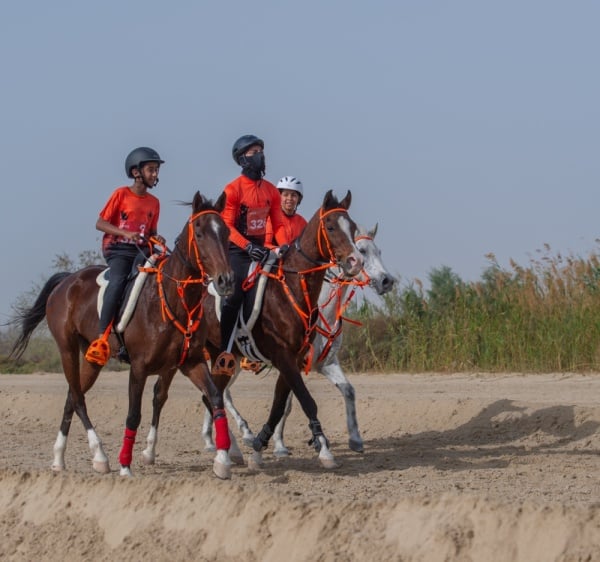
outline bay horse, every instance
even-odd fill
[[[363,271],[354,278],[346,279],[340,267],[332,268],[327,272],[319,297],[319,328],[313,342],[315,361],[313,365],[314,370],[327,378],[341,393],[345,402],[347,429],[349,436],[349,448],[356,452],[364,452],[364,446],[357,419],[355,391],[341,367],[338,354],[343,342],[343,313],[352,298],[357,287],[369,286],[380,296],[392,290],[396,280],[383,263],[380,250],[375,241],[378,225],[369,230],[358,224],[355,242],[363,258]],[[231,396],[230,389],[240,371],[238,370],[236,376],[231,378],[230,382],[224,392],[224,399],[227,410],[236,422],[241,433],[244,443],[251,445],[255,437],[244,418],[234,406]],[[275,428],[273,436],[273,454],[279,458],[290,454],[284,443],[283,434],[285,422],[291,411],[293,395],[289,394],[284,415]],[[202,431],[206,451],[216,451],[212,435],[212,418],[209,410],[205,408],[205,413]]]
[[[178,368],[203,394],[203,400],[212,410],[218,447],[212,470],[218,478],[230,478],[231,462],[229,456],[230,439],[222,392],[213,382],[203,352],[207,331],[204,309],[207,286],[211,280],[220,296],[231,294],[233,287],[233,275],[228,258],[229,230],[220,215],[225,203],[225,193],[213,204],[197,191],[192,202],[192,213],[175,242],[173,251],[151,268],[140,293],[135,311],[122,336],[130,357],[129,386],[129,405],[122,447],[119,455],[120,475],[131,475],[132,452],[141,417],[142,396],[147,377],[154,374],[158,375],[153,394],[153,419],[148,439],[150,451],[156,438],[161,408],[167,399],[169,386]],[[106,266],[90,266],[73,273],[57,273],[48,280],[31,308],[20,312],[16,320],[22,330],[10,354],[18,358],[24,351],[35,328],[45,317],[59,350],[65,376],[69,387],[59,432],[54,447],[53,471],[65,470],[64,455],[73,414],[77,414],[84,426],[93,458],[92,465],[95,472],[106,473],[110,471],[108,459],[87,411],[85,393],[95,384],[102,367],[81,359],[91,341],[97,337],[98,323],[97,300],[99,288],[96,279]],[[120,345],[113,333],[109,341],[113,356]],[[144,462],[152,463],[155,459],[144,450]]]
[[[339,202],[330,189],[325,195],[321,206],[308,222],[302,233],[278,259],[269,272],[259,268],[258,275],[266,276],[266,284],[261,308],[251,332],[256,348],[279,371],[270,413],[262,429],[252,442],[253,453],[248,464],[258,467],[263,465],[262,452],[267,446],[276,426],[283,416],[290,391],[298,400],[307,418],[312,437],[310,442],[318,453],[318,457],[323,467],[332,468],[337,466],[319,421],[317,405],[304,383],[302,371],[306,351],[310,354],[319,316],[318,299],[327,269],[338,265],[349,278],[357,275],[362,269],[363,259],[354,242],[357,226],[348,213],[351,202],[351,191]],[[207,349],[214,364],[220,348],[220,332],[214,297],[209,294],[206,303],[206,316],[208,327]],[[213,375],[217,386],[223,390],[230,381],[230,377]],[[232,350],[240,358],[239,350]]]

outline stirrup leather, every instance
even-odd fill
[[[234,355],[231,353],[225,351],[220,353],[212,367],[211,375],[222,375],[231,376],[235,374],[235,367],[236,363]]]
[[[110,348],[107,340],[103,338],[98,338],[91,343],[86,351],[85,358],[88,362],[102,366],[104,366],[108,362],[110,355]]]

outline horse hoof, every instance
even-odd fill
[[[110,471],[109,463],[106,461],[93,461],[93,467],[94,471],[103,474],[109,473]]]
[[[51,466],[51,470],[55,472],[61,472],[65,470],[65,464],[61,465],[54,464]]]
[[[231,479],[231,465],[222,463],[215,460],[213,464],[213,471],[216,477],[220,479],[225,480]]]
[[[131,470],[129,466],[121,466],[120,471],[120,476],[127,477],[131,477],[133,476]]]
[[[148,466],[150,465],[154,465],[155,463],[155,456],[151,454],[149,454],[144,451],[142,453],[142,460],[143,464]]]
[[[216,450],[216,448],[213,443],[212,445],[207,445],[204,447],[204,451],[207,452],[215,452]]]
[[[274,449],[273,454],[276,457],[281,458],[285,458],[291,456],[289,449],[287,447],[283,447],[278,449]]]
[[[320,461],[323,467],[327,469],[334,469],[339,468],[340,465],[333,459],[323,458],[319,458]]]
[[[247,464],[249,469],[254,470],[260,470],[264,465],[262,454],[258,452],[254,451],[249,455]]]
[[[230,453],[230,458],[233,463],[237,465],[244,465],[245,463],[243,456],[243,454],[234,454]]]
[[[359,453],[363,453],[364,449],[363,442],[361,441],[354,440],[350,439],[348,443],[349,443],[349,448],[353,451]]]

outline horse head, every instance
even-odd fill
[[[381,258],[381,251],[374,241],[378,226],[377,223],[370,231],[358,224],[355,240],[356,245],[360,252],[363,258],[363,269],[368,279],[369,284],[380,296],[392,290],[396,279],[389,272],[384,265]]]
[[[229,262],[228,252],[229,240],[229,229],[224,222],[220,214],[224,207],[226,195],[222,193],[214,206],[211,201],[204,197],[197,191],[191,204],[192,212],[187,225],[187,244],[185,250],[180,250],[187,254],[187,260],[207,281],[212,281],[217,292],[222,296],[230,295],[233,291],[234,283],[234,275]],[[177,243],[182,244],[181,236]]]
[[[313,217],[310,222],[318,221],[317,248],[320,259],[336,263],[343,271],[346,276],[353,277],[361,271],[363,264],[363,259],[354,241],[357,228],[356,223],[352,220],[347,211],[351,202],[351,191],[347,192],[346,196],[340,202],[333,194],[331,189],[325,195],[321,207]]]

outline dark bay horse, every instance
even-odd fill
[[[340,267],[331,268],[326,274],[319,297],[319,329],[313,342],[314,352],[313,370],[326,377],[341,393],[345,401],[346,417],[350,450],[363,453],[364,445],[359,429],[356,409],[356,397],[354,388],[342,369],[338,356],[343,340],[343,329],[344,311],[351,300],[357,287],[369,286],[379,295],[383,295],[392,290],[396,281],[394,277],[387,269],[382,260],[381,251],[375,242],[377,225],[370,230],[358,225],[355,242],[363,258],[363,271],[352,279],[346,279]],[[236,379],[237,375],[232,378],[224,394],[224,399],[227,410],[236,422],[241,432],[244,443],[251,444],[255,437],[242,415],[235,407],[231,397],[230,388]],[[289,394],[284,416],[275,429],[273,437],[273,454],[279,458],[290,454],[284,443],[283,433],[285,422],[291,411],[293,394]],[[212,415],[209,409],[205,409],[202,431],[206,451],[216,451],[212,435]],[[237,445],[233,439],[232,450],[236,450]],[[232,453],[232,460],[236,461]]]
[[[260,271],[267,278],[261,310],[254,325],[251,334],[258,350],[279,372],[276,383],[271,411],[267,421],[253,443],[253,453],[249,464],[256,466],[262,466],[262,452],[267,446],[277,424],[284,414],[287,398],[292,391],[308,419],[314,447],[323,466],[330,468],[337,467],[317,415],[317,405],[304,383],[302,371],[306,352],[310,353],[319,317],[318,299],[327,268],[338,265],[348,277],[356,276],[362,269],[363,259],[354,242],[357,226],[347,213],[351,200],[350,191],[341,202],[328,190],[321,206],[309,221],[303,232],[275,264],[269,273]],[[216,359],[220,345],[220,333],[214,298],[210,293],[206,303],[206,317],[209,329],[207,345],[212,361]],[[218,387],[224,389],[230,381],[229,377],[219,375],[213,377]]]
[[[200,389],[213,414],[218,444],[213,469],[219,478],[230,478],[229,433],[224,408],[222,390],[215,385],[208,369],[203,351],[207,333],[204,306],[208,283],[212,281],[219,295],[229,295],[233,288],[233,276],[228,257],[229,230],[219,214],[225,203],[225,194],[214,205],[197,191],[192,202],[192,214],[175,242],[173,252],[151,269],[140,294],[136,309],[122,336],[131,359],[129,378],[129,406],[123,443],[119,457],[121,475],[131,475],[132,451],[140,421],[143,390],[148,376],[159,375],[154,387],[152,427],[148,439],[150,449],[156,437],[161,409],[167,398],[169,386],[178,368]],[[91,341],[97,337],[98,323],[97,301],[98,289],[96,280],[104,266],[90,266],[73,273],[58,273],[49,279],[32,307],[19,315],[20,335],[13,347],[12,356],[19,357],[26,348],[33,330],[45,317],[59,350],[65,375],[69,386],[61,425],[54,447],[53,469],[59,471],[65,468],[64,455],[73,414],[77,414],[86,429],[94,470],[103,473],[110,472],[108,459],[88,414],[84,395],[94,384],[102,368],[81,359]],[[118,350],[120,345],[114,334],[110,336],[110,350]],[[146,463],[155,459],[144,454]]]

